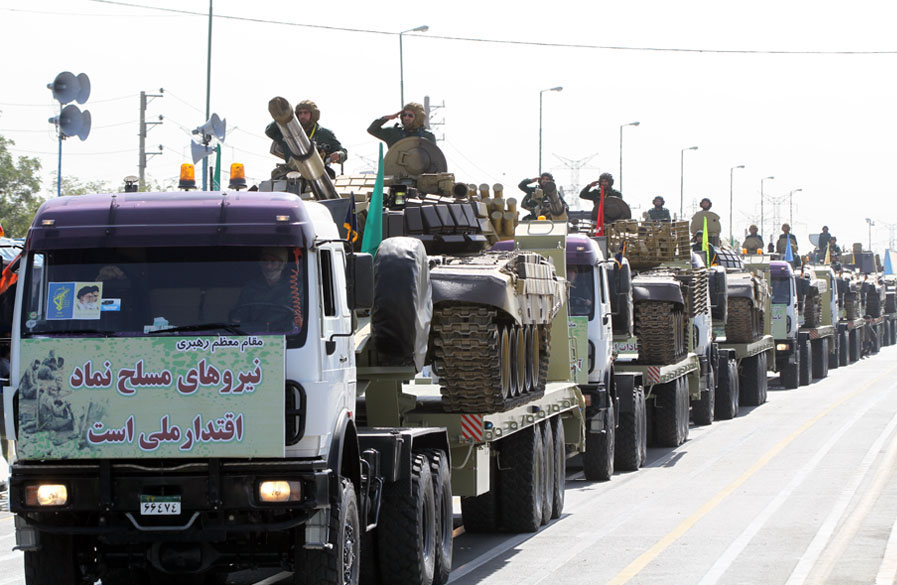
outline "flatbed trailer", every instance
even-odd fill
[[[863,318],[855,319],[841,319],[838,324],[839,346],[839,366],[845,366],[854,363],[860,359],[862,350],[862,338],[865,332],[866,320]]]
[[[717,339],[719,350],[719,366],[720,378],[717,385],[717,418],[732,418],[737,415],[738,406],[758,406],[767,400],[767,371],[775,371],[775,342],[772,335],[766,334],[751,342],[737,343],[728,343],[724,337]],[[737,384],[733,386],[722,373],[733,367],[732,363],[737,373]]]

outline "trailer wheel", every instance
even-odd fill
[[[330,507],[330,549],[304,549],[304,529],[297,529],[295,561],[296,569],[293,580],[294,585],[331,584],[359,584],[360,553],[361,533],[357,499],[351,479],[340,478],[340,501]]]
[[[478,496],[471,496],[461,497],[462,522],[466,533],[488,533],[495,532],[499,529],[500,519],[498,504],[498,494],[500,493],[499,476],[495,457],[490,457],[489,468],[489,479],[490,490]]]
[[[714,418],[715,406],[715,385],[713,381],[712,371],[710,388],[701,392],[701,399],[691,402],[692,414],[692,418],[695,424],[699,426],[703,426],[712,424]]]
[[[436,557],[436,528],[437,524],[434,492],[429,462],[424,454],[413,454],[412,459],[411,493],[401,482],[384,485],[378,529],[379,543],[379,556],[382,582],[415,585],[427,585],[433,582]]]
[[[794,356],[796,363],[786,363],[781,370],[780,375],[780,381],[783,387],[787,389],[794,389],[798,387],[799,381],[801,352],[797,351]]]
[[[838,332],[839,342],[838,352],[839,360],[839,367],[844,367],[850,364],[849,355],[849,333],[843,329]]]
[[[736,417],[738,413],[739,399],[739,383],[737,360],[724,357],[720,357],[719,362],[719,368],[720,376],[715,403],[715,418],[719,420],[728,420]]]
[[[24,556],[25,585],[46,585],[52,583],[81,583],[81,575],[76,558],[74,536],[40,532],[40,549],[35,551],[25,551]]]
[[[552,518],[559,518],[563,511],[565,500],[566,460],[566,452],[564,427],[561,415],[556,415],[549,420],[552,428],[554,460],[554,478],[552,502]]]
[[[767,372],[768,360],[766,352],[757,355],[757,382],[760,387],[761,404],[766,403],[768,399],[768,381]]]
[[[881,331],[882,327],[879,325],[877,326],[873,326],[871,330],[871,352],[873,355],[879,353],[881,346]]]
[[[849,332],[849,363],[854,363],[860,359],[861,355],[861,345],[859,337],[859,329],[854,329]]]
[[[839,354],[840,348],[839,343],[840,335],[836,332],[828,341],[828,352],[827,356],[828,370],[839,368]]]
[[[813,353],[811,344],[809,339],[807,339],[799,343],[800,358],[799,381],[800,386],[812,384],[813,380],[812,370],[813,364]]]
[[[615,419],[613,402],[609,401],[608,407],[603,414],[603,423],[604,431],[598,432],[586,431],[586,452],[582,455],[585,478],[591,481],[607,481],[612,477],[614,470],[615,436]]]
[[[812,349],[813,364],[812,373],[814,379],[822,379],[828,376],[829,354],[828,338],[822,338],[812,341],[813,348]]]
[[[654,435],[658,445],[665,447],[676,447],[684,443],[687,438],[689,401],[687,383],[683,384],[684,377],[657,387],[655,391],[656,396],[654,412]]]
[[[436,516],[436,558],[433,585],[444,585],[448,580],[452,565],[453,545],[453,513],[452,500],[451,473],[446,454],[441,450],[432,449],[424,451],[429,461],[434,489]]]
[[[897,344],[897,321],[890,321],[890,333],[891,345]]]
[[[743,358],[740,379],[740,394],[741,404],[747,406],[758,406],[765,402],[765,381],[766,376],[765,363],[765,352],[754,356]],[[788,373],[788,367],[786,367],[784,374]]]
[[[502,515],[502,527],[509,532],[536,532],[542,524],[542,500],[544,488],[544,469],[542,435],[534,425],[503,439],[505,444],[501,446],[500,457],[499,482],[500,486],[499,505]]]
[[[544,486],[542,505],[542,524],[545,525],[551,520],[553,511],[553,503],[556,477],[555,472],[556,460],[554,454],[554,443],[552,429],[550,423],[546,420],[539,424],[542,436],[544,468],[545,469],[543,486]]]
[[[620,422],[615,441],[614,465],[616,469],[624,471],[637,471],[645,461],[647,439],[646,434],[646,406],[643,386],[638,385],[633,388],[633,401],[634,407],[633,412],[620,412]]]

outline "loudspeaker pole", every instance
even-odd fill
[[[163,97],[164,88],[160,88],[160,94],[148,94],[143,91],[140,92],[139,137],[138,183],[140,192],[145,189],[145,171],[147,164],[147,157],[154,155],[161,154],[161,144],[159,152],[147,153],[145,144],[147,135],[148,127],[161,124],[162,116],[160,116],[158,122],[146,122],[145,116],[148,102],[147,98]]]
[[[207,120],[210,118],[210,89],[211,67],[212,32],[213,6],[213,0],[209,0],[208,42],[207,55],[207,76],[206,99],[206,107],[205,116]],[[208,165],[207,158],[203,158],[203,182],[202,187],[205,192],[207,189],[207,183]]]

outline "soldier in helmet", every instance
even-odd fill
[[[761,253],[764,246],[763,239],[758,233],[758,227],[752,224],[749,228],[749,233],[742,244],[742,248],[747,251],[747,254],[753,254]]]
[[[715,245],[719,245],[720,241],[719,236],[721,232],[721,225],[719,215],[711,211],[712,203],[709,198],[703,198],[700,202],[700,206],[701,210],[696,213],[691,220],[690,229],[692,233],[703,231],[705,217],[707,221],[708,238]]]
[[[420,137],[435,143],[435,136],[425,128],[426,122],[426,113],[423,106],[414,102],[409,102],[402,110],[394,114],[383,116],[373,121],[367,130],[369,134],[386,142],[388,148],[403,138],[412,137]],[[383,128],[383,123],[400,117],[401,125],[397,124],[391,127]]]
[[[585,186],[580,193],[580,198],[593,201],[592,221],[597,221],[598,210],[600,205],[601,193],[603,187],[605,197],[614,197],[623,198],[621,192],[613,189],[614,179],[610,173],[602,173],[597,181],[594,181]]]
[[[523,179],[517,187],[526,194],[521,204],[522,208],[530,212],[522,221],[529,221],[534,220],[543,215],[548,219],[559,220],[566,219],[567,205],[558,191],[552,174],[544,171],[539,177],[531,179]],[[540,197],[537,192],[537,188],[543,192]],[[538,187],[531,185],[537,183]]]
[[[782,233],[780,234],[776,243],[776,252],[784,256],[787,248],[787,242],[790,238],[791,244],[792,255],[797,259],[798,251],[798,243],[795,235],[791,233],[789,224],[786,223],[782,225]]]
[[[669,210],[664,207],[665,201],[662,196],[657,196],[652,200],[653,207],[647,211],[649,221],[660,221],[671,222],[671,217]]]
[[[328,166],[332,163],[343,163],[347,157],[347,151],[340,143],[332,131],[319,125],[320,111],[315,103],[310,100],[302,100],[295,108],[297,118],[309,139],[314,142],[326,166],[326,170],[333,179],[336,173]],[[276,123],[272,122],[266,128],[265,132],[268,137],[275,141],[288,164],[291,157],[290,152]]]

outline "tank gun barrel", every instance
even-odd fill
[[[269,101],[268,111],[277,124],[290,151],[290,163],[301,173],[302,177],[307,180],[317,200],[340,198],[329,176],[326,172],[323,161],[296,117],[292,106],[285,98],[275,97]]]

